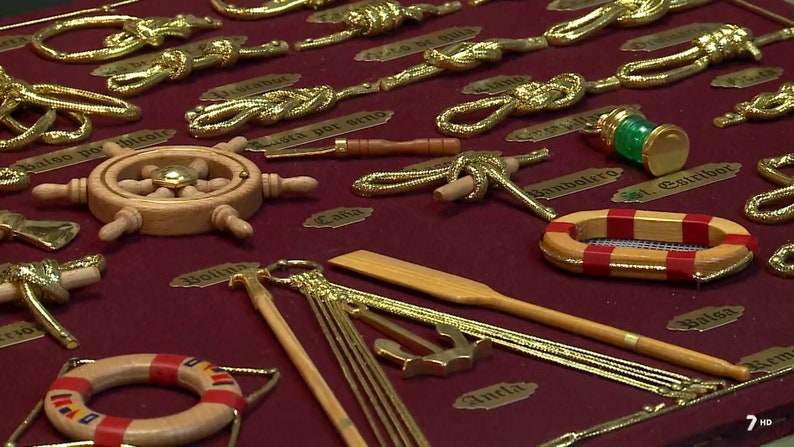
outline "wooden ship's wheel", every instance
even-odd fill
[[[253,229],[246,220],[257,212],[264,198],[275,198],[286,192],[305,193],[315,190],[317,181],[310,177],[282,178],[276,174],[262,173],[255,164],[237,153],[244,150],[248,140],[238,136],[227,143],[220,143],[212,147],[188,146],[162,146],[138,151],[122,147],[114,143],[105,143],[102,151],[110,158],[96,167],[87,178],[74,179],[65,184],[41,184],[31,191],[38,200],[66,199],[75,203],[86,203],[94,216],[105,224],[99,232],[99,239],[106,241],[115,240],[123,234],[137,232],[150,235],[191,235],[216,230],[228,231],[238,238],[247,238],[253,234]]]

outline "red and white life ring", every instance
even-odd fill
[[[117,447],[122,444],[130,444],[138,446],[171,446],[184,445],[204,438],[227,426],[244,407],[245,399],[235,379],[225,370],[199,358],[168,354],[135,354],[107,358],[79,366],[56,379],[46,394],[44,400],[44,410],[51,423],[64,435],[75,440],[93,440],[95,447]],[[147,419],[133,419],[110,416],[92,410],[86,404],[92,395],[113,387],[138,383],[144,383],[183,387],[200,395],[200,402],[189,409],[169,416]]]
[[[679,281],[705,281],[737,272],[752,260],[753,254],[757,254],[757,241],[744,227],[732,221],[707,215],[618,209],[605,209],[578,212],[557,218],[549,223],[542,237],[540,248],[548,262],[568,271],[593,275]],[[581,242],[597,238],[645,240],[662,242],[701,245],[708,248],[695,251],[662,250],[645,248],[603,246]]]

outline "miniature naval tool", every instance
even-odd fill
[[[248,141],[241,136],[220,144],[213,147],[185,146],[163,146],[137,151],[121,147],[114,143],[106,143],[102,149],[110,158],[95,168],[87,178],[74,179],[65,184],[43,184],[34,188],[32,194],[39,200],[67,199],[74,203],[87,203],[92,214],[106,224],[99,232],[99,239],[112,242],[123,234],[136,232],[149,235],[186,235],[202,233],[217,229],[230,232],[237,238],[247,238],[253,234],[253,229],[246,219],[254,215],[261,205],[263,198],[275,198],[286,192],[307,193],[316,189],[317,181],[310,177],[282,178],[276,174],[263,174],[255,164],[237,153],[243,151]]]

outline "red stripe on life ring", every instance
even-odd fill
[[[82,396],[83,400],[86,401],[90,398],[93,392],[92,384],[86,379],[78,377],[67,377],[60,377],[55,380],[50,387],[49,391],[58,390],[67,390],[76,392]]]
[[[575,230],[575,224],[568,222],[562,222],[552,221],[546,226],[545,232],[562,233],[567,233],[574,239],[576,239]]]
[[[612,239],[634,239],[634,222],[636,210],[626,209],[608,209],[607,222],[606,237]]]
[[[666,259],[666,265],[667,279],[674,281],[693,281],[696,255],[696,251],[668,251]]]
[[[709,224],[713,217],[708,215],[698,214],[687,214],[682,221],[682,243],[687,244],[693,244],[709,246]]]
[[[132,419],[107,416],[98,424],[95,431],[93,440],[96,447],[119,447],[123,442],[123,438],[127,428],[132,421]]]
[[[166,354],[157,354],[152,361],[150,368],[150,382],[156,384],[168,386],[174,386],[178,385],[178,370],[187,357],[178,355]]]
[[[588,245],[585,249],[583,255],[583,263],[582,265],[583,273],[601,276],[610,276],[610,264],[611,254],[615,247],[608,246]]]
[[[758,242],[756,238],[748,234],[728,234],[722,243],[730,245],[742,245],[748,248],[754,255],[758,255]]]
[[[201,402],[214,403],[222,404],[241,412],[245,406],[245,399],[240,395],[234,392],[226,390],[208,390],[201,396]]]

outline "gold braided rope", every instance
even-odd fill
[[[790,113],[794,112],[794,83],[788,82],[784,82],[776,92],[766,92],[756,95],[749,101],[745,101],[737,103],[734,108],[734,112],[730,112],[714,119],[715,126],[722,128],[742,123],[749,120],[771,120],[778,119]]]
[[[422,3],[412,5],[406,7],[393,0],[379,0],[372,3],[362,5],[347,12],[344,19],[344,23],[348,29],[318,38],[311,38],[295,43],[295,49],[300,50],[319,48],[342,42],[354,37],[369,37],[390,32],[401,26],[406,19],[418,22],[425,20],[426,16],[442,16],[456,12],[461,9],[461,4],[456,1],[444,3],[440,6]]]
[[[310,261],[289,261],[283,260],[266,267],[270,273],[283,269],[298,268],[307,269],[283,278],[270,275],[264,277],[270,282],[292,288],[309,298],[325,301],[335,301],[360,303],[387,313],[432,325],[447,324],[475,338],[488,338],[495,344],[514,351],[631,386],[676,400],[682,403],[696,398],[700,395],[714,391],[726,385],[721,381],[703,381],[672,372],[529,335],[474,320],[467,319],[415,305],[331,283],[324,276],[319,265]]]
[[[201,56],[195,57],[185,50],[175,49],[166,50],[153,59],[147,68],[139,71],[114,75],[107,79],[107,87],[109,91],[121,96],[130,96],[138,94],[150,89],[164,81],[175,81],[183,79],[190,75],[193,71],[213,67],[227,67],[236,63],[238,59],[246,59],[272,57],[286,54],[288,50],[288,44],[283,41],[273,41],[256,47],[242,48],[239,44],[228,38],[212,39],[203,49]]]
[[[257,7],[242,7],[228,3],[222,0],[210,0],[210,3],[214,10],[224,16],[236,19],[245,20],[254,20],[272,17],[297,9],[304,6],[311,9],[316,10],[332,4],[339,0],[274,0],[266,2]]]
[[[709,65],[748,55],[760,61],[762,46],[794,37],[794,28],[786,28],[754,39],[751,32],[735,25],[726,24],[713,31],[703,33],[692,41],[692,48],[669,56],[627,63],[617,69],[616,75],[587,83],[580,75],[573,73],[564,73],[546,82],[532,81],[518,86],[501,94],[453,106],[441,112],[436,121],[438,130],[443,134],[459,137],[471,137],[485,132],[493,128],[510,115],[520,116],[529,113],[565,108],[575,104],[587,93],[598,94],[621,87],[630,88],[652,88],[677,82],[692,76],[706,69]],[[492,108],[496,110],[485,118],[476,122],[464,124],[455,123],[454,119],[462,115],[482,112]]]
[[[199,18],[192,15],[178,15],[174,17],[157,17],[141,18],[125,15],[101,15],[103,16],[83,17],[57,22],[36,32],[31,39],[31,44],[34,50],[43,57],[60,62],[83,63],[102,61],[126,56],[147,46],[160,47],[168,36],[187,40],[194,31],[213,29],[221,27],[221,22],[209,17]],[[107,36],[104,40],[104,47],[97,49],[67,53],[49,47],[45,42],[52,37],[71,31],[79,29],[104,27],[119,27],[123,31]]]
[[[20,191],[28,188],[30,184],[30,177],[26,170],[16,167],[2,167],[0,170],[0,192]]]
[[[141,109],[135,105],[123,100],[89,91],[53,84],[29,84],[10,76],[0,66],[0,95],[3,99],[0,103],[0,123],[17,136],[0,141],[0,151],[18,150],[34,142],[49,144],[64,144],[86,139],[91,134],[92,124],[86,115],[98,115],[132,121],[139,119],[141,115]],[[17,120],[12,114],[27,108],[44,109],[43,113],[36,122],[28,127]],[[78,127],[74,131],[49,130],[54,124],[58,113],[62,114],[70,120],[76,123]]]
[[[284,120],[295,119],[330,109],[339,101],[354,96],[376,92],[378,87],[368,82],[335,91],[331,86],[323,85],[308,88],[284,89],[268,92],[259,95],[230,100],[206,106],[198,105],[185,114],[191,136],[202,138],[215,137],[234,131],[249,121],[259,125],[268,125]]]

